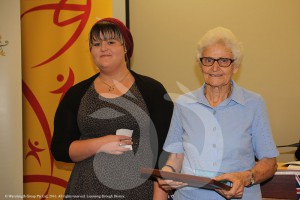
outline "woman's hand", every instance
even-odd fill
[[[251,172],[249,171],[242,171],[244,172],[239,172],[229,173],[223,174],[214,178],[214,180],[219,181],[225,181],[223,180],[230,181],[232,184],[232,188],[228,191],[220,189],[216,189],[216,191],[227,199],[236,198],[242,198],[244,191],[245,186],[249,185],[250,183]]]
[[[69,148],[69,155],[73,162],[78,162],[88,158],[95,155],[97,153],[101,152],[109,154],[113,154],[118,155],[130,150],[129,148],[125,148],[124,145],[131,145],[132,141],[131,137],[126,136],[122,135],[109,135],[101,137],[83,140],[77,140],[72,142]]]
[[[121,135],[108,135],[106,136],[101,137],[100,136],[99,141],[100,139],[102,144],[97,152],[97,153],[101,152],[109,154],[119,155],[124,153],[125,152],[130,150],[130,149],[123,146],[128,145],[132,145],[132,138],[127,136]]]
[[[170,180],[168,180],[157,178],[158,182],[161,187],[162,188],[167,191],[171,191],[170,190],[182,188],[183,187],[188,185],[186,183]],[[164,166],[162,169],[162,171],[170,172],[175,172],[173,171],[172,171],[173,167],[171,169],[170,166]]]
[[[251,178],[252,180],[253,178],[254,184],[258,184],[272,177],[276,171],[277,169],[277,165],[276,158],[263,158],[258,161],[254,167],[250,170],[239,172],[229,173],[218,176],[213,179],[219,181],[226,180],[232,182],[232,186],[231,190],[227,191],[223,190],[215,190],[225,197],[229,199],[232,198],[241,198],[243,195],[245,185],[246,186],[248,186],[252,184]]]
[[[168,180],[157,178],[158,182],[161,187],[162,188],[167,191],[173,190],[174,189],[178,189],[188,185],[187,183],[179,182],[171,180]]]

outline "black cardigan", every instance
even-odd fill
[[[66,93],[59,105],[56,111],[54,121],[54,130],[51,145],[51,151],[56,161],[71,162],[72,161],[69,155],[69,148],[71,143],[76,140],[80,139],[81,134],[78,127],[77,120],[77,115],[81,100],[81,99],[95,79],[99,74],[93,76],[71,87]],[[154,144],[151,141],[152,151],[160,156],[162,152],[163,145],[168,132],[173,110],[173,103],[169,97],[166,90],[161,83],[149,77],[141,75],[131,71],[131,74],[134,76],[136,84],[143,97],[148,109],[152,121],[156,129],[158,144]],[[158,164],[156,161],[156,168],[158,168]],[[164,155],[164,159],[166,155]]]

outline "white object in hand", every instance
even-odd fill
[[[133,130],[127,129],[119,129],[116,131],[116,135],[126,135],[124,136],[132,137]],[[132,150],[132,145],[123,145],[124,148],[130,148],[128,149]]]

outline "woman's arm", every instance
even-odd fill
[[[153,199],[154,200],[167,200],[168,198],[168,192],[167,192],[163,189],[162,189],[158,183],[159,182],[154,181],[153,184],[154,184]]]
[[[262,159],[258,161],[254,167],[252,169],[240,172],[237,172],[224,174],[214,178],[214,179],[218,181],[227,180],[231,182],[232,182],[232,186],[231,190],[227,191],[223,190],[217,190],[220,194],[229,199],[232,198],[240,198],[243,196],[244,188],[253,184],[258,184],[272,177],[276,171],[277,169],[277,165],[276,158],[262,158]]]
[[[180,173],[182,167],[183,157],[184,159],[184,154],[180,153],[181,154],[171,153],[166,163],[162,168],[163,171],[174,172]],[[166,190],[167,191],[174,189],[180,188],[187,185],[186,183],[179,182],[171,180],[159,179],[158,177],[158,182],[162,189]]]
[[[256,163],[256,165],[250,170],[252,171],[255,183],[256,184],[260,183],[272,177],[275,173],[277,169],[277,163],[276,158],[264,158],[260,160]]]
[[[182,153],[178,154],[174,153],[170,153],[170,154],[166,163],[165,166],[162,167],[162,170],[165,171],[175,172],[179,173],[181,171],[183,159],[184,158],[184,154]]]

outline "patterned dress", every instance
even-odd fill
[[[132,140],[133,142],[133,151],[128,151],[121,155],[115,155],[103,153],[99,153],[92,157],[76,163],[72,172],[65,194],[65,199],[129,199],[131,200],[152,199],[153,189],[153,183],[145,177],[141,177],[139,170],[142,167],[153,167],[153,160],[155,159],[151,149],[150,126],[152,125],[146,105],[136,85],[134,83],[128,92],[121,96],[116,98],[105,98],[96,92],[93,85],[87,90],[86,94],[82,98],[78,113],[78,125],[81,132],[81,140],[115,134],[117,129],[125,128],[133,130]]]

